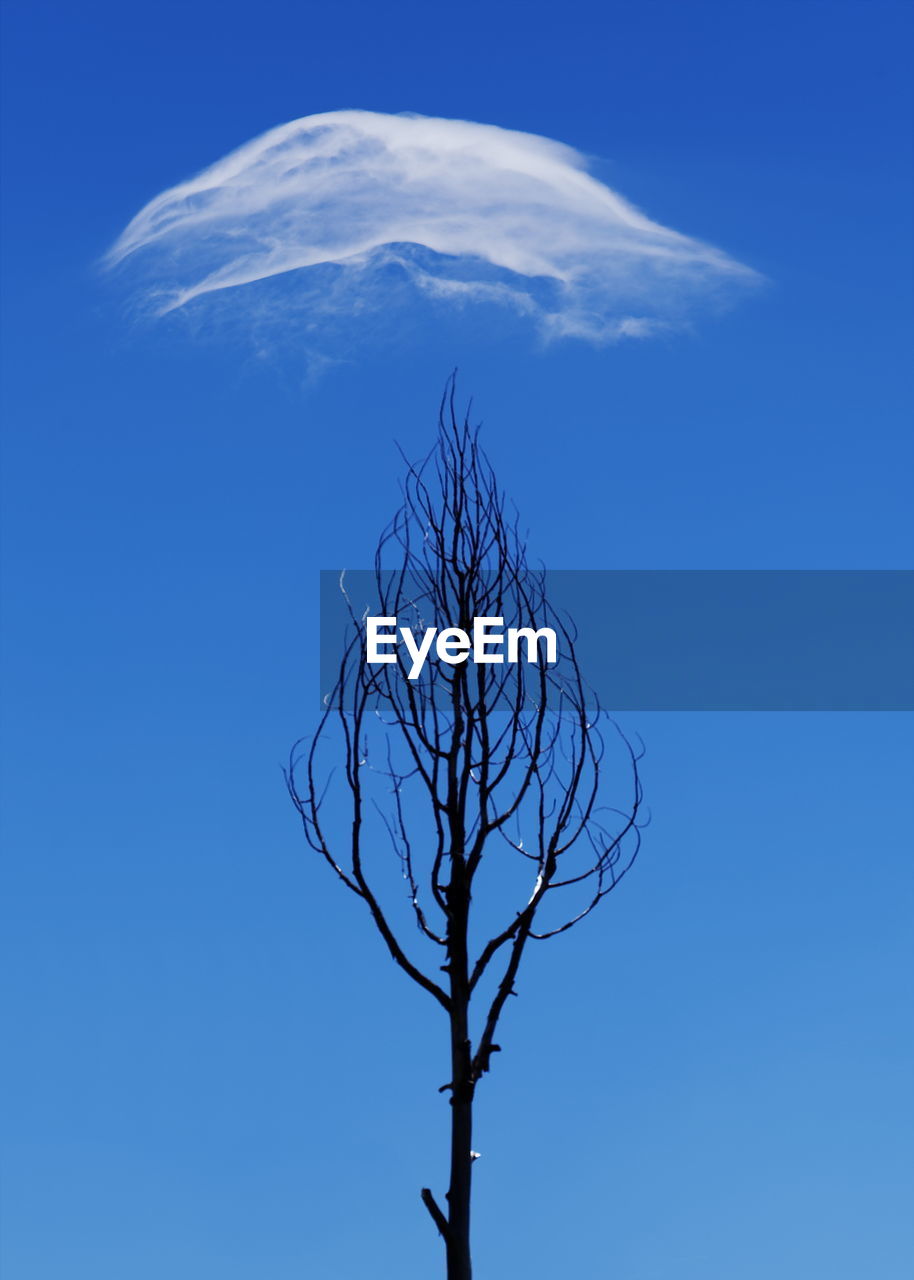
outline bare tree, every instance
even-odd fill
[[[293,749],[286,781],[310,844],[367,908],[394,961],[446,1012],[450,1034],[450,1074],[451,1160],[445,1212],[427,1187],[420,1194],[445,1242],[448,1280],[469,1280],[473,1102],[478,1084],[500,1047],[494,1036],[528,943],[561,934],[588,915],[619,882],[638,854],[642,794],[636,752],[613,724],[595,708],[576,663],[573,627],[550,608],[543,571],[528,566],[524,542],[468,419],[456,417],[452,378],[442,401],[437,446],[420,465],[407,465],[402,506],[379,541],[372,578],[377,613],[434,627],[471,629],[474,618],[501,618],[507,628],[552,628],[558,636],[558,660],[550,664],[543,643],[528,642],[527,661],[513,664],[428,663],[418,679],[408,679],[408,659],[370,666],[365,661],[365,617],[350,599],[350,633],[315,736]],[[621,749],[627,797],[621,809],[600,801],[606,742],[599,726],[608,724]],[[394,899],[379,883],[378,839],[389,841],[398,857],[407,893]],[[410,912],[418,934],[408,943],[402,913]],[[334,774],[324,762],[326,752],[343,767]],[[344,805],[332,796],[341,785]]]

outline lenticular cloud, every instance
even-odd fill
[[[251,285],[280,277],[311,306],[343,315],[383,300],[393,276],[448,304],[486,302],[509,306],[533,319],[546,334],[578,336],[597,341],[644,334],[683,321],[697,303],[755,279],[754,272],[713,248],[652,221],[586,171],[584,159],[570,147],[542,137],[466,121],[348,110],[308,116],[268,131],[194,177],[160,194],[135,216],[107,255],[109,264],[136,263],[152,281],[156,309],[161,314],[228,290],[239,304],[252,301]]]

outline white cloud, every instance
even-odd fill
[[[195,176],[155,197],[130,223],[107,255],[108,264],[143,263],[154,281],[155,308],[162,314],[221,291],[234,290],[240,303],[251,296],[246,286],[290,273],[319,308],[345,314],[386,289],[384,273],[394,266],[425,293],[448,303],[486,302],[507,305],[535,319],[543,332],[600,341],[647,334],[682,321],[696,304],[758,277],[719,250],[655,223],[587,172],[583,158],[572,148],[546,138],[466,121],[344,110],[305,117],[266,132]],[[331,286],[316,291],[307,268],[338,267]]]

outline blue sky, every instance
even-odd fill
[[[312,719],[318,568],[365,561],[397,498],[397,440],[411,455],[426,450],[443,381],[455,363],[484,423],[486,449],[529,526],[531,550],[556,568],[898,568],[912,563],[910,6],[891,3],[464,4],[457,12],[419,5],[159,4],[153,12],[11,0],[6,9],[4,265],[5,843],[4,1267],[11,1280],[390,1276],[410,1280],[440,1271],[439,1246],[417,1190],[445,1183],[444,1026],[438,1009],[393,968],[357,907],[308,855],[283,792],[278,764]],[[711,1280],[908,1275],[913,1244],[903,1219],[911,1188],[911,722],[905,715],[651,715],[625,718],[648,742],[645,777],[653,818],[639,866],[596,919],[532,956],[479,1102],[476,1249],[479,1276]],[[346,107],[466,119],[555,138],[588,156],[593,173],[662,225],[714,246],[765,278],[762,287],[647,340],[545,343],[525,318],[494,306],[448,311],[404,294],[390,310],[336,323],[309,343],[297,324],[253,331],[243,305],[146,320],[130,279],[100,271],[100,258],[146,202],[275,124]]]

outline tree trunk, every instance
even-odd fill
[[[470,1225],[472,1159],[472,1113],[474,1088],[470,1069],[471,1057],[467,1026],[467,1006],[465,1000],[461,1007],[454,1007],[451,1021],[452,1077],[451,1106],[452,1110],[450,1183],[448,1193],[447,1280],[471,1280]]]
[[[451,1106],[452,1110],[450,1182],[448,1191],[447,1280],[471,1280],[472,1270],[470,1242],[472,1111],[475,1084],[472,1078],[469,1027],[468,917],[470,905],[465,863],[462,855],[453,857],[448,901],[452,912],[449,924],[448,941],[451,1005],[450,1018],[451,1046]]]

